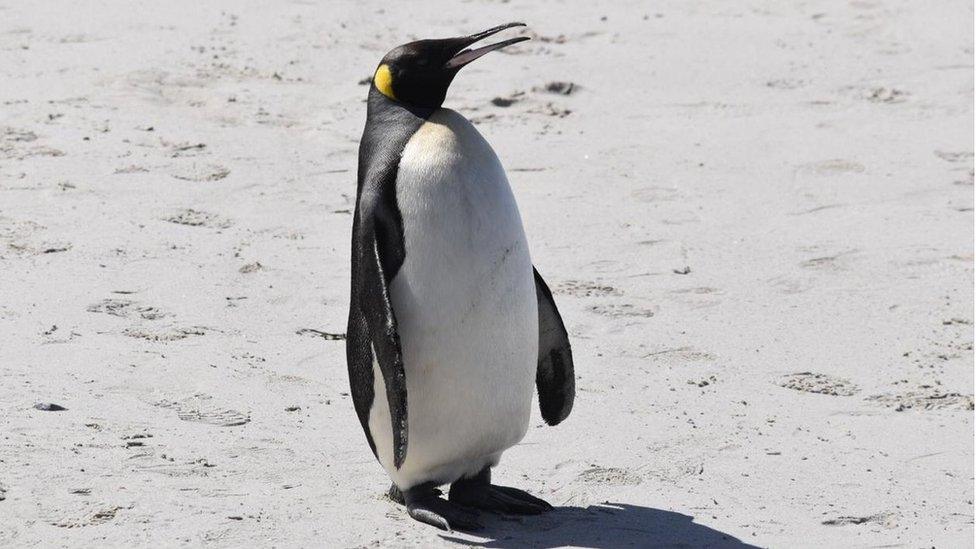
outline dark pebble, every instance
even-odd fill
[[[563,95],[569,95],[576,91],[577,86],[572,82],[554,81],[546,84],[545,89],[548,92]]]

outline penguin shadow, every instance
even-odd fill
[[[483,542],[442,534],[442,539],[471,547],[509,549],[529,547],[552,548],[571,546],[598,549],[664,547],[754,548],[759,547],[744,542],[731,535],[694,522],[694,517],[675,512],[627,504],[607,502],[603,504],[584,507],[558,507],[543,515],[526,517],[512,517],[488,513],[482,515],[483,528],[472,535],[487,539]]]

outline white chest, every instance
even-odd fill
[[[399,324],[424,321],[424,328],[442,330],[446,324],[487,323],[521,321],[529,309],[535,311],[534,286],[531,260],[518,209],[504,170],[490,146],[466,119],[454,111],[440,109],[422,126],[406,145],[399,167],[396,195],[404,232],[405,260],[392,284],[394,307]]]
[[[504,172],[493,150],[467,120],[453,111],[441,109],[406,144],[397,176],[397,204],[403,224],[405,259],[391,285],[391,297],[398,324],[407,381],[409,442],[406,461],[398,472],[387,465],[379,439],[377,445],[381,461],[400,486],[475,472],[523,437],[528,424],[538,348],[538,319],[532,265],[518,209]]]

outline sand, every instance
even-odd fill
[[[0,1],[0,536],[0,546],[415,546],[556,547],[560,546],[963,547],[973,545],[973,10],[971,2],[653,2],[588,3],[532,2],[407,3],[27,1]],[[523,215],[535,263],[552,287],[575,346],[578,391],[574,413],[558,428],[545,427],[536,411],[526,439],[504,456],[495,480],[532,491],[560,508],[542,518],[489,517],[481,535],[449,534],[418,524],[383,496],[389,480],[369,452],[349,399],[342,337],[347,311],[350,216],[367,78],[385,51],[410,39],[467,33],[512,20],[527,21],[533,39],[464,69],[446,103],[475,121],[507,167]]]

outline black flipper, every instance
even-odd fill
[[[408,445],[407,398],[406,380],[396,319],[391,302],[389,287],[403,262],[405,255],[401,218],[396,203],[396,180],[400,156],[406,143],[430,113],[402,107],[386,98],[372,87],[369,94],[367,121],[360,147],[357,193],[352,235],[352,255],[351,291],[347,340],[347,356],[351,393],[358,416],[372,451],[377,454],[374,440],[369,430],[369,414],[375,397],[386,398],[391,415],[394,464],[398,469],[405,460]],[[386,395],[374,395],[373,361],[374,355],[385,383]]]
[[[354,260],[354,284],[359,287],[358,295],[350,305],[357,307],[357,311],[350,311],[350,324],[348,333],[358,332],[346,347],[351,379],[359,378],[360,383],[366,382],[364,370],[368,369],[369,399],[362,402],[366,416],[364,426],[370,439],[368,416],[373,398],[385,398],[389,406],[393,439],[394,464],[398,469],[405,459],[408,441],[406,380],[396,320],[390,297],[389,288],[391,278],[387,275],[382,242],[395,237],[386,224],[384,208],[370,197],[364,197],[357,213],[361,216],[357,224],[363,245],[353,253],[360,254]],[[378,363],[386,389],[386,395],[372,395],[373,359]],[[359,394],[364,388],[353,381],[351,388]],[[360,406],[360,395],[354,395],[358,413]]]
[[[567,332],[549,289],[537,270],[533,269],[537,295],[539,322],[539,351],[536,380],[540,407],[543,419],[548,425],[557,425],[569,415],[573,405],[575,393],[575,380],[573,360]]]

